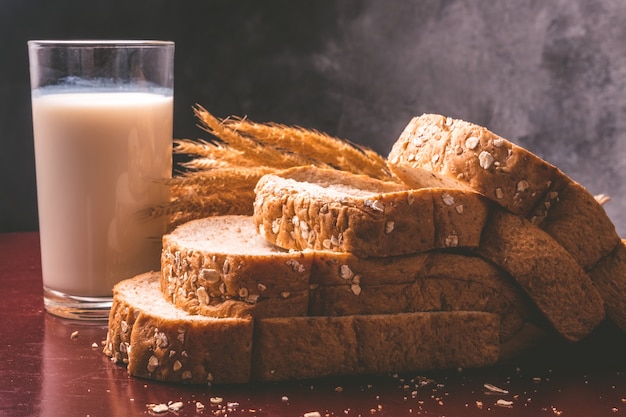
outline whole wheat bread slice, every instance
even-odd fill
[[[190,315],[162,298],[158,273],[147,273],[116,284],[104,352],[115,362],[127,365],[129,373],[134,376],[162,381],[206,384],[211,382],[220,384],[312,378],[335,375],[382,374],[393,372],[464,367],[469,368],[491,365],[499,359],[499,317],[495,314],[476,312],[453,312],[419,313],[363,316],[265,318],[259,319],[213,318],[200,315]]]
[[[584,269],[590,268],[615,248],[620,240],[611,221],[602,207],[589,192],[557,168],[523,148],[514,144],[483,127],[468,122],[434,114],[426,114],[412,119],[392,148],[388,158],[392,171],[404,180],[411,181],[399,167],[419,168],[457,182],[460,188],[470,187],[514,213],[527,218],[546,231],[574,257]]]
[[[604,302],[590,278],[571,255],[549,235],[522,217],[515,215],[500,207],[494,207],[485,228],[481,244],[476,252],[505,270],[519,283],[539,309],[559,333],[568,340],[577,341],[588,335],[605,317]]]
[[[160,290],[160,273],[152,272],[119,282],[113,289],[113,303],[109,318],[107,338],[103,352],[115,362],[126,364],[131,375],[160,381],[202,384],[213,383],[242,383],[250,381],[253,326],[251,318],[215,318],[190,314],[166,301]]]
[[[309,249],[350,252],[360,257],[377,256],[391,256],[423,252],[437,248],[478,246],[488,209],[486,200],[477,193],[468,190],[437,188],[427,188],[407,190],[405,185],[377,180],[368,177],[334,170],[311,167],[299,167],[261,177],[255,189],[254,218],[261,235],[273,244],[288,249],[298,250]]]
[[[501,340],[507,340],[529,321],[531,304],[521,289],[506,272],[481,258],[466,255],[437,252],[378,258],[360,258],[350,253],[308,250],[304,252],[286,251],[270,244],[258,235],[251,216],[218,216],[188,222],[164,237],[163,264],[161,282],[163,293],[179,307],[191,313],[217,317],[240,317],[248,315],[256,317],[328,316],[378,314],[393,314],[424,311],[482,311],[498,314],[501,318]],[[213,279],[209,283],[207,269],[211,269]],[[228,265],[228,274],[224,273],[225,258]]]
[[[290,252],[274,246],[258,235],[251,216],[228,215],[204,218],[185,223],[163,237],[163,247],[161,259],[161,288],[170,301],[187,311],[214,317],[240,317],[251,315],[257,317],[308,315],[309,279],[313,257],[311,252]]]

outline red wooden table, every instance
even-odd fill
[[[607,323],[583,342],[573,345],[555,342],[510,363],[485,369],[371,377],[337,378],[309,381],[231,386],[190,386],[165,384],[129,377],[124,368],[113,364],[102,354],[101,343],[107,333],[104,323],[77,323],[57,318],[45,313],[42,301],[38,233],[0,234],[0,286],[2,293],[0,304],[0,416],[133,416],[155,414],[148,409],[147,404],[181,403],[181,410],[164,412],[163,416],[302,416],[310,412],[318,412],[320,416],[611,416],[626,415],[626,335]],[[485,388],[486,383],[509,392],[499,393]]]

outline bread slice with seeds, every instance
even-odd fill
[[[500,207],[494,207],[485,228],[482,241],[476,252],[508,272],[521,286],[555,329],[567,340],[576,341],[580,340],[592,332],[605,317],[604,302],[590,278],[571,255],[550,236],[527,220]]]
[[[113,304],[110,314],[104,352],[114,362],[127,365],[129,373],[134,376],[161,381],[201,384],[214,383],[244,383],[250,381],[253,328],[253,321],[249,318],[215,318],[190,314],[174,306],[163,297],[159,287],[159,272],[150,272],[118,283],[113,289]]]
[[[313,256],[311,252],[290,252],[274,246],[258,235],[251,216],[229,215],[204,218],[185,223],[163,237],[163,248],[161,258],[161,287],[163,292],[173,304],[191,313],[217,317],[241,317],[251,315],[257,317],[288,316],[306,315],[308,311],[309,293],[309,280]]]
[[[423,311],[454,311],[469,310],[490,312],[501,316],[501,340],[512,337],[532,316],[529,300],[506,272],[485,260],[475,256],[437,252],[378,258],[360,258],[350,253],[308,250],[301,252],[283,250],[270,244],[258,235],[251,216],[221,216],[197,220],[181,225],[172,233],[164,237],[163,268],[161,278],[162,292],[179,307],[191,313],[217,317],[240,317],[249,315],[255,317],[334,316],[401,313]],[[206,280],[207,269],[213,270],[214,282]],[[225,261],[228,265],[228,274],[223,274]]]
[[[603,208],[586,189],[564,174],[561,170],[521,147],[514,144],[483,127],[468,122],[434,114],[426,114],[412,119],[392,148],[388,158],[392,171],[403,179],[410,181],[398,167],[420,168],[456,181],[459,188],[471,188],[514,213],[525,217],[546,231],[574,257],[585,270],[592,267],[603,257],[612,252],[620,240],[612,223]]]
[[[297,317],[249,319],[235,318],[216,318],[189,314],[165,300],[161,293],[158,273],[147,273],[118,283],[115,287],[108,333],[104,351],[114,362],[126,365],[132,376],[161,381],[200,384],[225,384],[311,378],[336,375],[383,374],[392,372],[452,368],[472,368],[494,364],[499,358],[499,318],[496,314],[476,312],[446,312],[334,317]]]
[[[254,219],[261,235],[273,244],[288,249],[298,250],[309,249],[350,252],[360,257],[376,256],[381,257],[423,252],[437,248],[478,246],[488,210],[487,201],[477,193],[469,190],[438,188],[407,189],[405,185],[377,180],[365,176],[314,167],[297,167],[262,177],[255,188]]]

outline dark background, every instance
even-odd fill
[[[505,1],[474,0],[298,1],[268,0],[200,0],[178,1],[152,0],[54,0],[0,0],[0,232],[37,230],[36,196],[26,41],[30,39],[111,38],[175,40],[175,138],[204,138],[190,108],[198,102],[216,116],[243,115],[259,122],[270,121],[312,128],[370,146],[385,156],[411,117],[426,112],[436,112],[481,124],[551,161],[595,194],[606,193],[613,198],[606,208],[622,235],[626,237],[626,132],[626,2],[619,0],[527,0]]]

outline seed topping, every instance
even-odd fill
[[[155,345],[160,348],[167,348],[169,343],[168,344],[168,339],[164,332],[161,332],[155,331],[154,340],[155,338]]]
[[[219,272],[214,269],[208,268],[202,268],[200,272],[200,277],[206,281],[213,284],[219,282],[221,277],[220,276]]]
[[[354,275],[353,271],[352,271],[348,265],[341,265],[340,268],[339,274],[342,279],[347,280],[351,280]]]
[[[482,151],[478,156],[480,167],[486,170],[490,168],[494,161],[494,157],[488,152],[486,151]]]
[[[366,207],[370,208],[375,211],[382,212],[384,212],[385,208],[385,206],[378,200],[374,200],[366,199],[364,203]]]
[[[498,148],[502,147],[505,143],[505,140],[501,138],[496,138],[498,139],[493,140],[493,146],[497,148]]]
[[[525,180],[521,180],[517,183],[517,187],[516,188],[518,192],[522,192],[526,191],[529,187],[529,183]]]
[[[305,266],[296,260],[294,259],[290,259],[285,262],[286,265],[291,267],[294,272],[302,273],[306,270]]]
[[[459,240],[457,235],[450,235],[447,237],[446,238],[444,243],[446,247],[457,247],[458,245]]]
[[[281,222],[281,218],[277,218],[272,221],[271,228],[273,234],[278,234],[278,233],[280,229]]]
[[[154,372],[159,365],[159,361],[157,357],[153,355],[148,360],[147,368],[149,372]]]
[[[472,150],[476,148],[478,146],[479,142],[479,138],[474,136],[471,136],[466,140],[465,145],[467,148]]]
[[[210,298],[207,291],[206,291],[205,287],[198,287],[197,291],[196,289],[196,294],[200,305],[209,305],[210,301]]]

